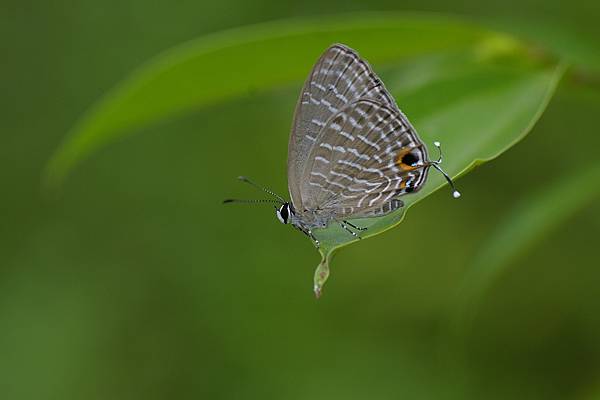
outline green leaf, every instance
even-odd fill
[[[470,67],[466,67],[449,76],[439,73],[440,78],[431,80],[410,92],[402,94],[401,88],[392,88],[399,104],[416,108],[409,114],[425,143],[429,145],[438,139],[443,143],[445,155],[444,167],[451,176],[462,176],[476,166],[496,157],[520,140],[527,134],[542,113],[551,97],[563,72],[564,67],[525,69],[521,67],[501,67],[475,62]],[[374,236],[399,224],[410,207],[444,185],[444,179],[432,170],[425,186],[419,193],[402,198],[406,205],[403,209],[383,217],[352,221],[355,225],[368,228],[363,238]],[[335,223],[325,230],[316,231],[315,235],[321,242],[322,261],[317,272],[327,271],[332,253],[341,247],[356,240]],[[320,294],[324,280],[318,273],[315,277],[315,292]],[[445,61],[440,61],[440,68],[444,70]],[[449,190],[449,202],[452,201]]]
[[[471,48],[476,45],[483,46],[491,39],[501,37],[460,21],[439,17],[412,15],[387,15],[369,14],[324,19],[284,21],[240,28],[204,37],[174,48],[147,62],[120,83],[89,109],[73,127],[47,167],[45,175],[46,183],[52,186],[59,184],[74,165],[104,145],[153,123],[204,106],[259,90],[265,90],[304,80],[313,63],[327,46],[335,42],[343,42],[357,49],[374,64],[391,62],[441,50]]]
[[[480,298],[502,273],[531,248],[552,233],[578,211],[587,206],[600,195],[600,186],[595,183],[600,181],[600,163],[586,168],[579,168],[575,171],[570,171],[536,194],[526,198],[510,211],[503,221],[489,237],[475,257],[462,289],[457,322],[461,325],[468,324],[474,315],[474,308]]]
[[[600,70],[600,43],[596,37],[581,33],[577,27],[563,19],[552,21],[542,19],[534,20],[530,18],[517,18],[513,17],[509,18],[500,17],[483,19],[487,25],[507,33],[513,34],[538,46],[546,51],[556,55],[580,69],[593,73],[597,82],[597,74]]]
[[[334,42],[343,42],[355,48],[380,71],[387,65],[383,79],[428,146],[435,140],[442,141],[446,155],[445,167],[452,176],[464,174],[478,164],[496,157],[523,137],[541,114],[550,98],[564,69],[552,64],[542,64],[521,44],[510,37],[453,19],[419,15],[357,15],[343,18],[275,23],[243,28],[203,38],[176,48],[147,63],[110,92],[85,114],[72,130],[47,167],[46,180],[51,186],[60,183],[73,166],[105,144],[150,124],[196,108],[245,94],[249,91],[266,90],[292,83],[300,84],[323,49]],[[337,249],[354,241],[353,237],[333,223],[326,229],[314,232],[321,242],[322,261],[315,274],[315,292],[319,294],[329,274],[329,262]],[[362,237],[376,235],[400,223],[408,208],[443,185],[442,177],[432,172],[426,186],[418,193],[404,198],[406,207],[388,216],[354,222],[369,228]]]

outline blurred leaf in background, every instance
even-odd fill
[[[510,266],[515,259],[525,254],[529,248],[549,235],[560,226],[566,224],[573,215],[587,206],[599,196],[600,186],[589,183],[600,182],[600,164],[597,163],[586,167],[580,171],[569,171],[563,174],[540,193],[533,194],[523,198],[520,203],[509,212],[473,258],[471,273],[466,275],[463,290],[463,299],[466,303],[461,306],[461,313],[471,313],[475,311],[469,307],[475,307],[481,300],[480,296],[486,292],[506,267]]]
[[[600,211],[594,200],[594,171],[600,139],[595,133],[600,102],[597,74],[599,4],[525,1],[514,4],[472,1],[456,4],[438,0],[395,2],[276,2],[271,0],[167,3],[92,1],[32,3],[4,1],[0,21],[4,49],[0,175],[5,186],[0,201],[3,222],[0,226],[0,386],[6,399],[62,398],[299,398],[588,399],[597,394],[600,363],[599,273],[594,245],[600,226]],[[120,89],[142,85],[148,69],[130,72],[157,54],[186,42],[190,44],[164,56],[176,60],[229,27],[243,37],[247,25],[292,17],[339,21],[327,29],[344,31],[356,21],[341,13],[370,11],[394,20],[403,9],[458,14],[478,22],[475,36],[459,28],[453,35],[417,35],[414,42],[387,35],[350,41],[374,66],[426,140],[446,134],[451,172],[458,173],[468,160],[483,157],[475,150],[464,158],[449,136],[460,134],[458,112],[470,130],[492,131],[498,123],[482,114],[496,100],[511,143],[528,130],[535,101],[522,109],[514,96],[545,92],[543,82],[553,82],[555,63],[565,60],[572,66],[537,124],[519,145],[459,181],[465,196],[455,203],[443,191],[429,195],[398,228],[339,253],[327,296],[316,303],[310,293],[310,275],[315,263],[313,246],[304,237],[281,226],[267,209],[223,209],[219,202],[237,190],[233,178],[242,172],[285,193],[285,162],[288,133],[299,85],[322,48],[342,38],[313,35],[295,59],[280,54],[278,75],[252,75],[254,80],[219,67],[233,56],[199,58],[188,65],[191,81],[163,81],[161,96],[148,92],[137,98],[155,105],[130,110],[117,102],[108,107],[106,99],[119,99],[120,88],[101,96],[127,75],[133,78]],[[55,200],[40,195],[40,175],[73,123],[86,113],[78,126],[109,135],[81,142],[85,151],[66,152],[63,173],[81,155],[94,155],[74,169]],[[504,265],[476,302],[477,314],[457,338],[453,323],[461,289],[476,265],[488,266]],[[206,92],[192,91],[195,68],[229,73],[230,79]],[[262,46],[250,44],[262,36],[247,35],[243,55],[267,48],[272,38],[263,30]],[[510,230],[521,244],[538,242],[518,257],[509,256],[520,244],[510,239],[490,243]],[[94,111],[85,113],[99,98],[105,99],[91,110],[116,112],[114,121],[94,120]],[[497,245],[491,265],[475,263],[477,255]],[[547,214],[543,226],[510,224],[510,215],[528,222]],[[561,190],[568,202],[541,207],[535,199],[560,198]],[[456,18],[420,16],[408,16],[400,31],[424,17],[453,22]],[[496,155],[508,136],[501,133],[485,155]],[[119,131],[141,133],[115,140]],[[149,71],[168,71],[168,62]],[[181,92],[187,102],[170,102]],[[432,180],[431,191],[442,181]]]

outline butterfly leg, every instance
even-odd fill
[[[320,243],[318,239],[313,235],[311,230],[309,228],[306,233],[311,239],[317,248],[321,247],[320,246]]]
[[[364,227],[360,227],[356,226],[348,221],[344,221],[346,220],[342,221],[349,226],[357,230],[362,231],[366,230],[368,229]]]
[[[361,237],[359,236],[353,231],[349,228],[346,221],[342,221],[341,223],[340,221],[340,226],[345,230],[351,234],[355,237],[359,239],[361,239]]]
[[[295,228],[299,230],[311,239],[316,247],[317,248],[321,247],[320,246],[320,243],[318,239],[315,237],[310,229],[306,229],[302,227],[295,225],[293,225]]]

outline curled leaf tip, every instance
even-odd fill
[[[329,254],[323,254],[322,259],[315,272],[314,279],[314,283],[313,290],[316,298],[319,299],[321,296],[323,287],[329,276]]]
[[[313,290],[315,295],[315,298],[318,300],[321,296],[322,292],[321,291],[321,287],[315,285]]]

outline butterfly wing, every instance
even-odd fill
[[[401,195],[419,190],[425,182],[429,165],[426,148],[409,122],[400,111],[374,99],[361,99],[350,104],[330,117],[319,134],[306,164],[301,192],[305,208],[325,210],[328,215],[333,215],[335,219],[356,218],[386,214],[402,206],[402,202],[397,199]]]
[[[360,98],[368,98],[377,100],[379,104],[385,105],[391,109],[397,110],[396,103],[366,61],[362,60],[356,52],[345,45],[334,44],[323,53],[311,71],[303,87],[296,107],[293,124],[288,147],[288,186],[293,205],[298,209],[307,208],[303,205],[308,199],[302,196],[303,175],[312,149],[317,143],[317,138],[323,128],[332,117]]]

